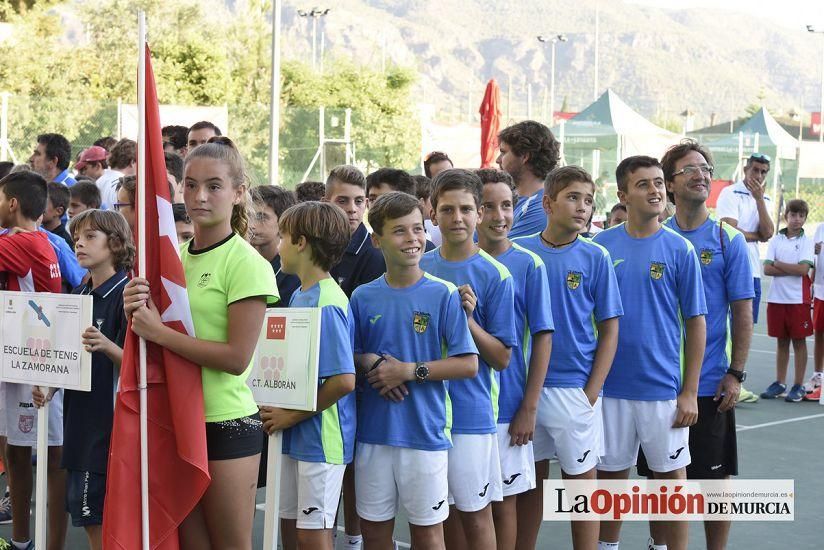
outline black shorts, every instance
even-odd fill
[[[687,479],[722,479],[728,476],[738,475],[737,444],[735,420],[735,409],[720,413],[717,409],[720,402],[714,401],[712,396],[698,397],[698,422],[689,429],[689,443],[691,462],[686,468]],[[642,451],[638,451],[637,470],[640,476],[651,477],[652,473],[649,469]]]
[[[106,490],[106,475],[92,472],[68,470],[66,480],[66,510],[71,515],[73,527],[82,527],[98,525],[102,525],[103,517],[104,498]]]
[[[206,422],[206,436],[208,460],[226,460],[247,457],[261,453],[262,447],[262,422],[258,413],[246,417],[218,422]]]

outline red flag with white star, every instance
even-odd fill
[[[148,421],[150,544],[151,549],[175,550],[179,548],[177,529],[202,497],[210,482],[206,449],[204,402],[202,390],[201,367],[151,342],[147,342]],[[145,197],[136,196],[135,209],[145,208],[145,242],[136,242],[137,247],[145,247],[146,255],[145,273],[151,289],[152,299],[157,306],[166,325],[191,336],[195,335],[189,306],[184,273],[180,258],[165,167],[158,102],[148,46],[145,51],[146,61],[146,184]],[[103,528],[103,544],[106,549],[129,550],[141,549],[141,516],[138,337],[129,329],[125,342],[109,457]]]

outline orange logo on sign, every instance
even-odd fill
[[[267,330],[267,339],[281,340],[285,340],[285,317],[271,317],[268,319]]]

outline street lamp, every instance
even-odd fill
[[[317,70],[316,52],[317,52],[317,19],[328,14],[331,9],[327,8],[323,9],[315,7],[308,11],[304,10],[297,10],[298,15],[302,17],[312,17],[312,66],[313,70]]]
[[[555,81],[555,63],[556,59],[555,50],[555,46],[557,42],[567,42],[568,38],[563,34],[559,34],[549,37],[542,35],[537,36],[538,41],[542,43],[550,43],[551,47],[551,64],[550,87],[550,127],[554,124]]]
[[[822,75],[821,82],[820,101],[819,124],[819,142],[824,141],[824,48],[822,51]],[[824,34],[824,31],[815,29],[814,25],[806,25],[807,31],[816,34]]]

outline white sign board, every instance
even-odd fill
[[[91,353],[85,351],[81,341],[81,333],[92,324],[92,296],[81,295],[2,291],[0,297],[0,380],[10,382],[85,391],[91,391]]]
[[[269,308],[266,313],[251,372],[246,383],[251,387],[256,403],[260,405],[269,405],[288,409],[312,411],[316,410],[319,353],[321,320],[320,308]]]

